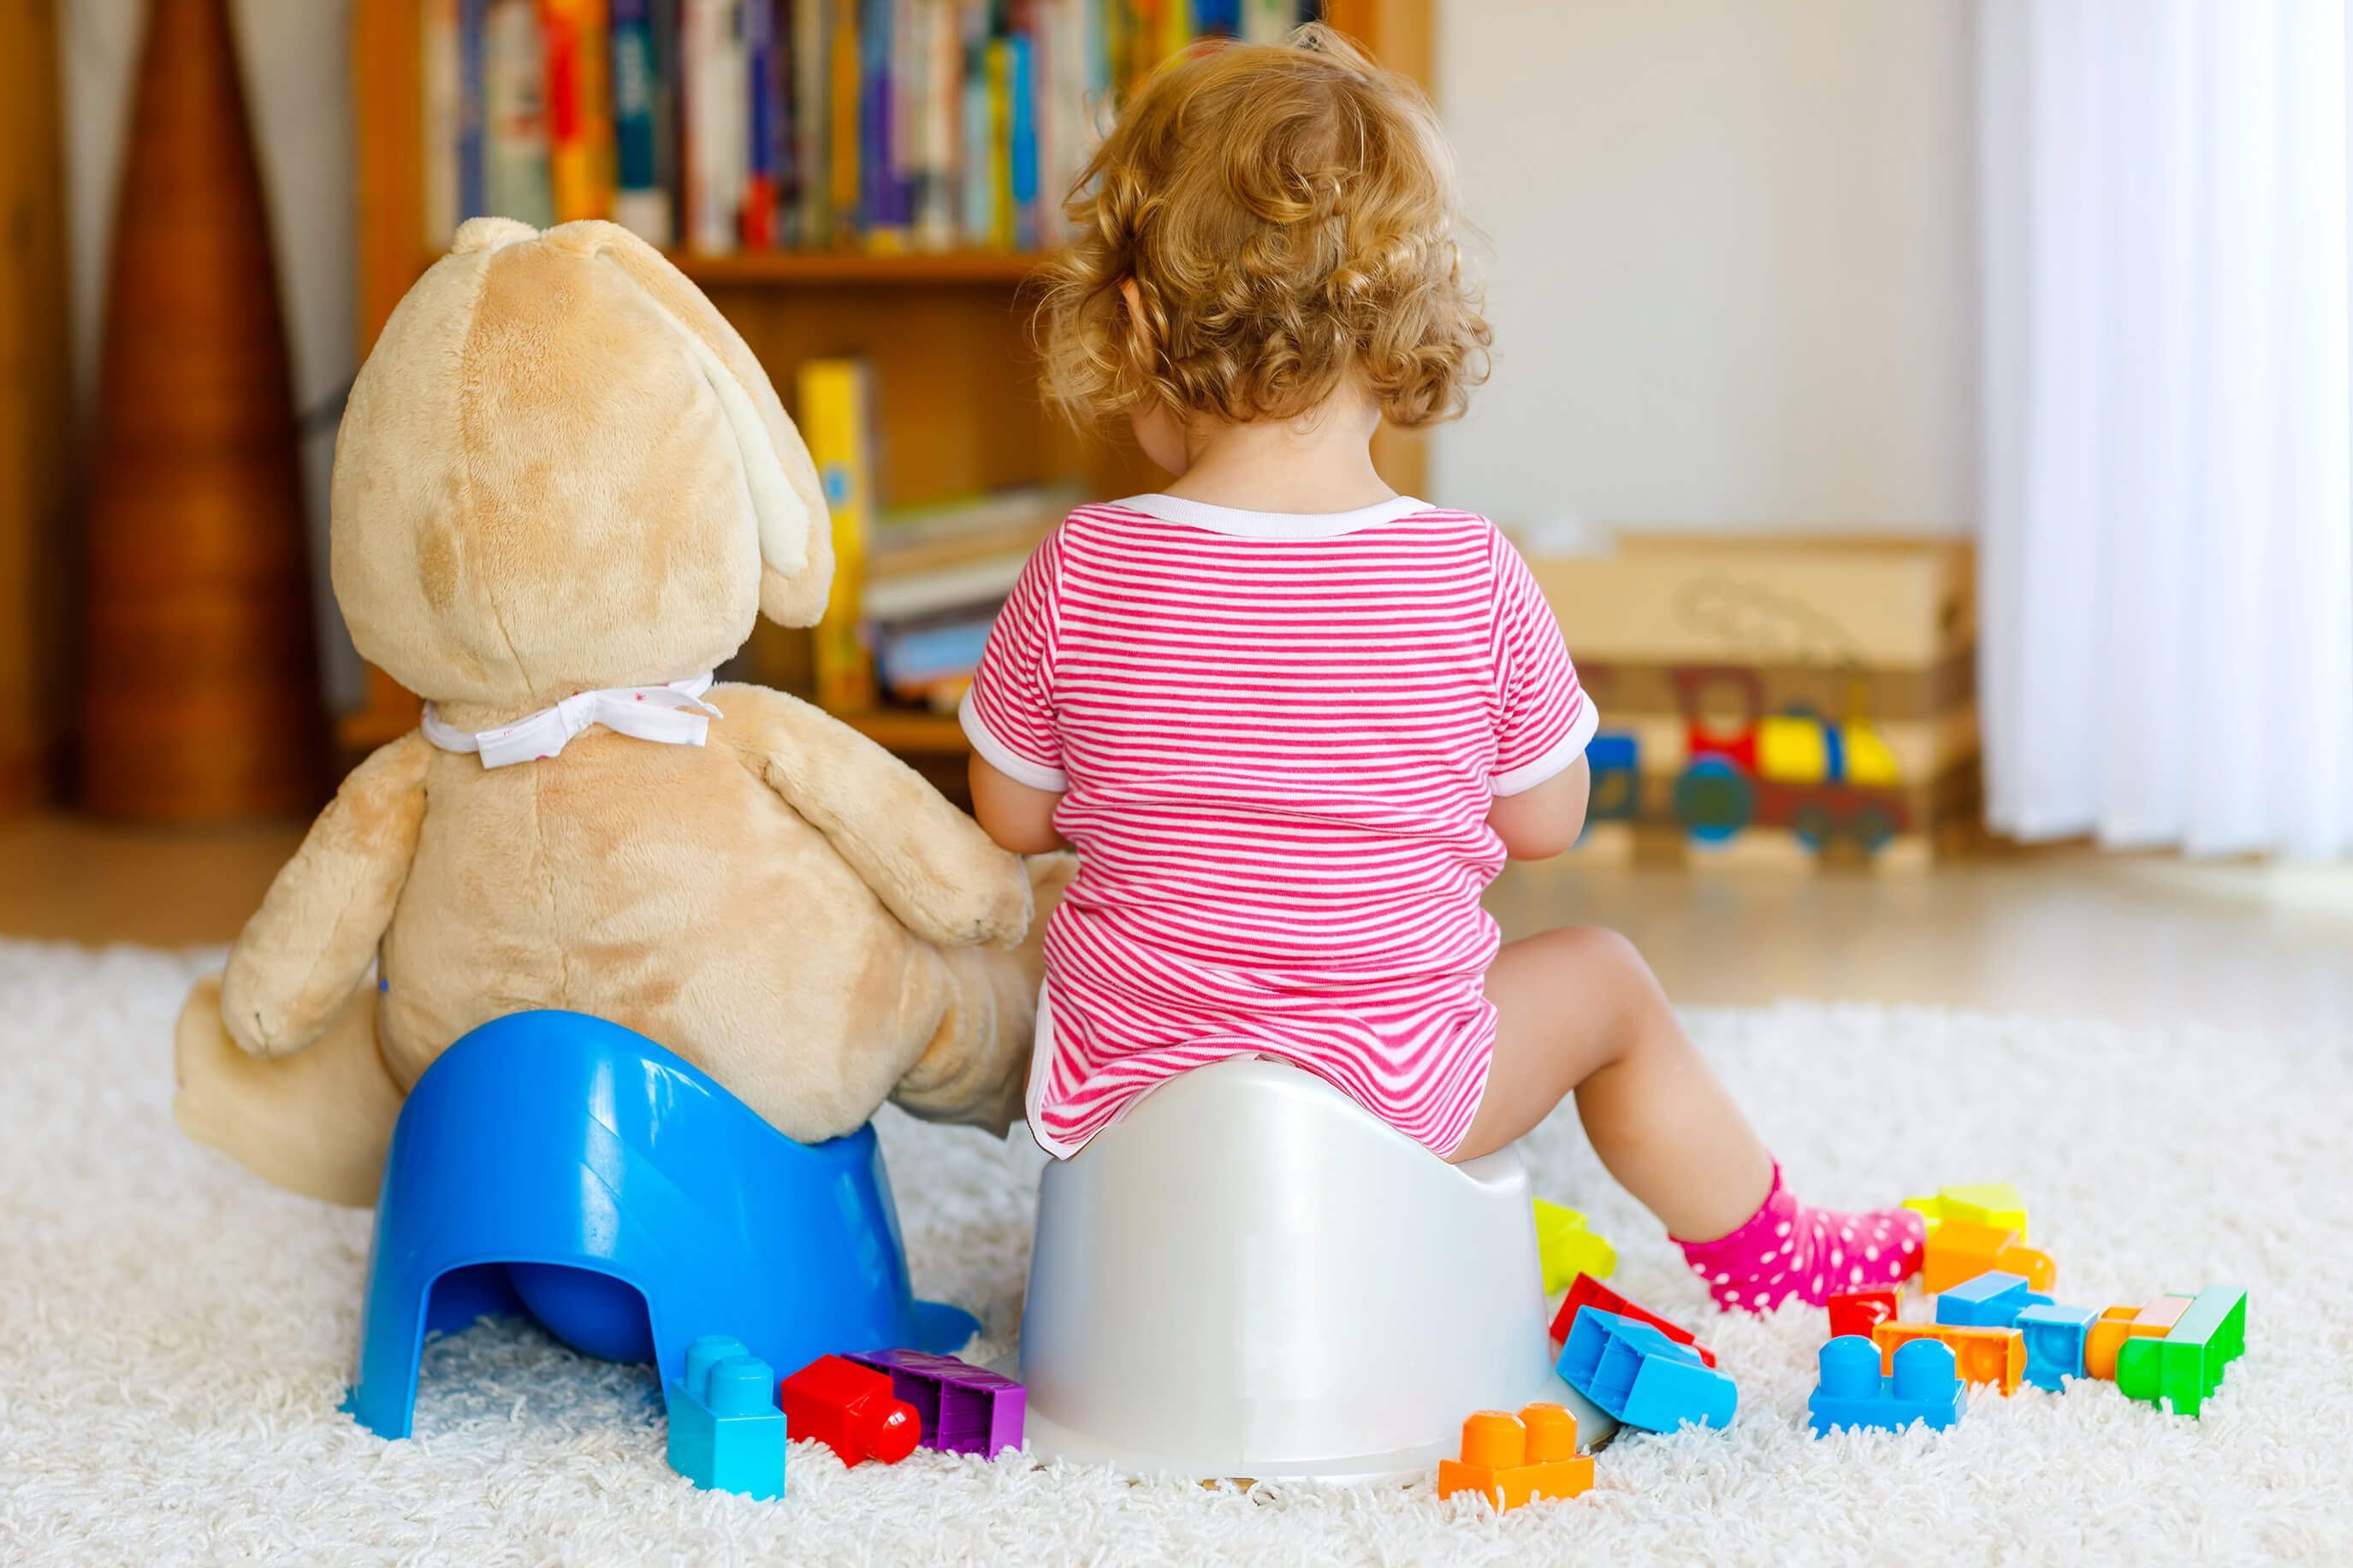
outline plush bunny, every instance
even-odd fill
[[[1029,874],[903,764],[814,707],[764,688],[704,682],[765,615],[786,626],[814,623],[827,599],[834,563],[815,468],[758,363],[711,303],[656,251],[621,227],[590,221],[546,230],[490,217],[471,221],[396,309],[353,387],[336,454],[332,525],[334,592],[361,654],[428,700],[423,728],[377,751],[346,779],[234,946],[224,974],[195,986],[177,1026],[177,1119],[187,1132],[282,1186],[341,1204],[371,1205],[403,1097],[440,1052],[480,1023],[526,1008],[570,1008],[635,1028],[700,1066],[787,1136],[809,1142],[853,1131],[889,1097],[920,1115],[1004,1131],[1018,1113],[1039,988]]]

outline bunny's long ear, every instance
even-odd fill
[[[647,295],[700,368],[713,392],[742,465],[763,563],[760,609],[774,622],[795,626],[815,624],[826,604],[834,569],[829,521],[818,475],[799,433],[787,417],[766,375],[733,328],[684,275],[641,238],[617,225],[598,222],[568,225],[548,232],[547,238],[575,240],[599,260],[614,267]]]

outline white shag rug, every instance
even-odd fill
[[[1976,1397],[1955,1430],[1809,1437],[1802,1426],[1824,1316],[1794,1306],[1767,1320],[1717,1318],[1657,1226],[1602,1176],[1570,1114],[1556,1115],[1525,1145],[1540,1191],[1586,1209],[1620,1254],[1616,1287],[1698,1330],[1740,1382],[1740,1415],[1730,1432],[1626,1436],[1605,1451],[1588,1495],[1504,1516],[1414,1487],[1134,1485],[1100,1470],[936,1456],[846,1471],[828,1453],[796,1445],[783,1504],[696,1490],[664,1466],[661,1405],[649,1372],[587,1361],[523,1325],[484,1325],[428,1347],[413,1440],[384,1443],[336,1410],[353,1366],[369,1216],[285,1195],[181,1138],[170,1119],[170,1026],[186,984],[212,957],[0,943],[0,1563],[1683,1563],[2353,1562],[2353,1037],[2284,1039],[1807,1004],[1693,1014],[1692,1026],[1810,1201],[1860,1205],[1957,1181],[2013,1179],[2029,1200],[2035,1241],[2058,1258],[2060,1300],[2098,1306],[2224,1280],[2250,1287],[2249,1347],[2200,1420],[2159,1414],[2104,1384]],[[918,1290],[976,1310],[998,1351],[1017,1331],[1039,1152],[885,1113],[882,1129]]]

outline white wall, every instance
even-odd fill
[[[309,417],[304,453],[316,591],[330,701],[341,708],[359,696],[359,667],[332,602],[325,575],[327,477],[332,465],[334,410],[357,365],[349,0],[230,0],[270,218],[281,301],[288,327],[297,410]],[[65,102],[76,383],[84,416],[91,405],[100,341],[107,264],[145,0],[63,0],[59,44]]]
[[[1461,161],[1496,336],[1495,374],[1464,423],[1439,433],[1431,458],[1435,498],[1524,525],[1558,518],[1700,528],[1968,528],[1974,510],[1973,95],[1968,0],[1439,0],[1438,97]]]

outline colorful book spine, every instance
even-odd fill
[[[420,53],[423,195],[422,236],[428,251],[446,250],[465,214],[461,208],[466,144],[463,124],[459,0],[422,0]]]
[[[818,474],[831,519],[836,569],[827,606],[814,632],[812,658],[819,705],[837,712],[855,712],[872,706],[875,697],[874,666],[860,629],[866,545],[872,508],[871,374],[863,360],[814,359],[803,362],[797,373],[797,422]]]
[[[659,127],[659,80],[649,0],[610,0],[610,48],[616,175],[613,217],[653,245],[668,247],[673,236],[668,189],[662,178]]]
[[[776,15],[774,0],[741,0],[746,70],[745,90],[748,109],[747,177],[742,201],[740,226],[742,244],[745,249],[765,250],[776,247],[782,167],[784,104],[778,75]]]
[[[903,248],[904,236],[900,225],[894,153],[892,63],[895,26],[894,0],[863,0],[860,17],[859,75],[860,203],[867,247],[880,254],[893,254]]]
[[[487,31],[485,0],[459,0],[459,61],[457,151],[459,220],[488,213],[486,113]]]
[[[486,19],[485,61],[487,210],[543,229],[555,222],[545,96],[545,64],[542,30],[535,0],[490,0]]]
[[[833,12],[828,88],[832,108],[829,115],[831,243],[847,244],[855,240],[864,215],[860,194],[860,9],[866,0],[831,0]]]
[[[986,49],[989,136],[989,183],[987,232],[993,248],[1010,251],[1017,247],[1017,223],[1013,207],[1013,136],[1011,95],[1013,88],[1013,40],[997,37],[989,40]]]
[[[749,148],[748,70],[744,55],[738,0],[684,0],[681,11],[681,76],[685,104],[685,195],[687,238],[691,247],[704,254],[731,254],[738,247],[740,207],[746,181]]]
[[[1018,32],[1010,37],[1009,79],[1010,125],[1008,148],[1010,196],[1015,226],[1014,245],[1017,249],[1032,250],[1039,247],[1038,205],[1040,184],[1037,132],[1034,58],[1031,37]]]
[[[557,222],[609,217],[612,199],[610,134],[613,116],[607,94],[607,29],[604,0],[541,0],[544,46],[553,195]]]
[[[1300,22],[1300,9],[1294,0],[1241,0],[1241,36],[1252,44],[1277,45],[1283,43]]]
[[[815,250],[830,245],[833,226],[830,176],[831,163],[828,78],[831,0],[793,0],[791,61],[798,212],[795,243]]]
[[[956,242],[957,163],[961,103],[962,50],[959,20],[954,0],[918,0],[915,15],[921,39],[922,77],[915,133],[917,144],[914,218],[915,240],[920,248],[934,252],[952,249]]]

